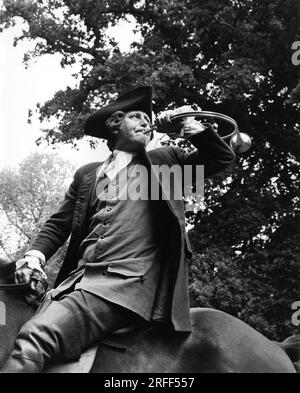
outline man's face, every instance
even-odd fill
[[[146,147],[150,140],[151,135],[150,126],[150,120],[148,116],[145,112],[141,111],[131,111],[126,113],[124,118],[118,131],[116,135],[116,140],[115,149],[134,152]]]

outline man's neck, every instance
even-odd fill
[[[112,152],[113,155],[115,156],[120,153],[131,155],[135,155],[137,153],[135,152],[129,151],[118,149],[114,149]]]

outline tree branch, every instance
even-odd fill
[[[8,222],[16,228],[29,240],[31,240],[31,237],[25,232],[23,228],[18,225],[16,221],[11,218],[9,214],[5,208],[5,207],[2,206],[4,212],[7,218]]]
[[[23,211],[19,205],[18,207],[18,204],[12,199],[10,199],[10,202],[9,202],[18,213],[23,221],[29,220],[28,219],[28,218],[23,212]],[[5,211],[5,207],[1,204],[4,211]]]
[[[10,259],[10,254],[5,247],[1,239],[0,240],[0,246],[3,250],[7,257]]]

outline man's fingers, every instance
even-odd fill
[[[19,268],[15,273],[15,282],[18,284],[26,283],[30,281],[31,276],[33,272],[33,270],[28,268]]]
[[[185,134],[199,132],[203,131],[205,128],[201,123],[197,121],[193,121],[193,122],[185,124],[183,127],[183,130]]]
[[[33,291],[36,291],[37,281],[35,280],[31,280],[30,286]]]
[[[20,280],[19,273],[17,272],[15,272],[14,276],[14,280],[16,284],[20,284]]]
[[[26,282],[26,277],[22,271],[17,271],[15,274],[15,281],[17,284],[21,284],[25,282]]]

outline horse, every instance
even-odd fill
[[[294,335],[280,343],[270,340],[240,320],[224,312],[207,308],[191,308],[192,333],[182,333],[171,331],[169,327],[150,324],[138,327],[134,330],[121,330],[113,333],[95,346],[86,351],[77,362],[63,363],[63,362],[50,365],[45,368],[45,373],[150,373],[292,373],[300,372],[300,335]],[[23,291],[0,289],[0,369],[12,350],[15,339],[21,326],[34,315],[35,309],[25,303]],[[14,264],[6,262],[0,260],[0,285],[13,281]]]

